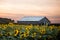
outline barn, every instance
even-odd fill
[[[46,17],[42,16],[26,16],[24,17],[20,20],[16,22],[19,24],[24,24],[25,25],[32,24],[37,25],[35,24],[42,25],[46,25],[46,24],[50,25],[50,22]]]

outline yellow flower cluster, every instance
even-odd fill
[[[47,29],[44,28],[40,29],[40,33],[43,34],[47,33],[46,32],[46,30]]]
[[[19,32],[16,28],[16,30],[14,30],[14,36],[17,36]]]
[[[32,25],[16,25],[12,23],[8,23],[10,24],[0,24],[0,29],[3,29],[1,30],[0,30],[2,33],[3,30],[8,31],[6,30],[8,26],[9,27],[10,27],[11,30],[8,30],[9,32],[5,34],[9,34],[11,31],[12,36],[14,33],[14,36],[17,36],[19,33],[20,37],[21,38],[22,38],[30,36],[33,38],[37,36],[38,33],[40,35],[38,35],[41,39],[42,35],[43,35],[47,33],[47,31],[46,33],[47,29],[51,30],[52,32],[55,28],[59,30],[57,31],[60,31],[60,25],[59,27],[53,26],[46,26],[48,27],[36,25],[35,26],[31,24]],[[4,33],[1,34],[0,32],[0,36],[2,36]],[[49,37],[50,37],[50,36],[49,35]]]
[[[35,31],[32,35],[32,37],[36,37],[36,34]]]

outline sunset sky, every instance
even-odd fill
[[[6,18],[10,18],[15,20],[19,20],[24,16],[45,16],[53,23],[60,23],[60,0],[0,0],[0,17]]]

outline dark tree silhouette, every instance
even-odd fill
[[[7,24],[11,22],[13,23],[15,21],[7,18],[0,18],[0,24]]]

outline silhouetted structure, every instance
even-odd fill
[[[13,23],[15,21],[7,18],[0,18],[0,24],[7,24],[11,22]]]
[[[46,25],[46,24],[50,25],[50,21],[45,17],[41,16],[26,16],[24,17],[16,23],[21,24],[25,24],[23,25],[30,24],[34,24],[37,25],[35,24],[42,25]]]
[[[60,26],[60,23],[52,23],[49,25]]]

